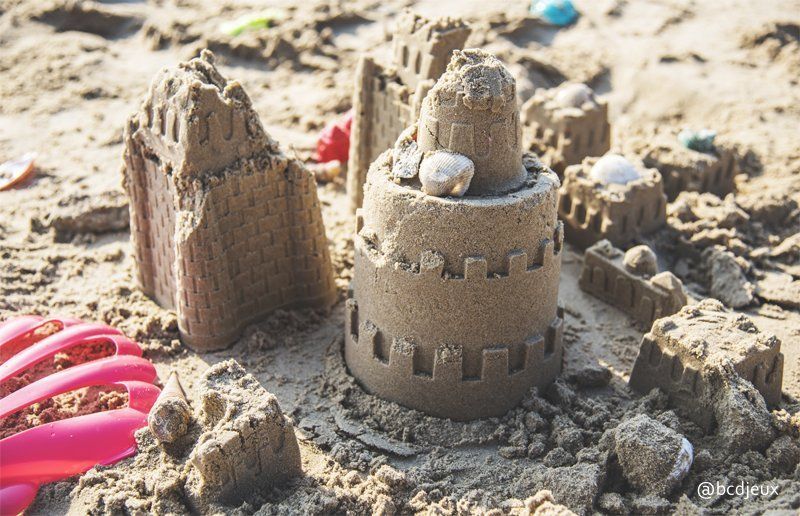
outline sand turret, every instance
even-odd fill
[[[214,65],[213,55],[205,50],[201,57],[161,71],[154,81],[140,111],[130,118],[125,129],[124,178],[130,201],[131,230],[139,282],[144,292],[165,308],[176,309],[182,341],[200,351],[223,348],[233,343],[247,324],[253,323],[275,309],[301,306],[328,307],[335,298],[332,268],[313,175],[298,161],[287,157],[265,131],[240,83],[223,78]]]
[[[497,58],[480,52],[456,52],[446,74],[442,76],[423,101],[417,139],[420,151],[424,153],[441,149],[461,154],[472,160],[475,169],[470,188],[472,194],[489,194],[506,192],[519,186],[527,175],[522,162],[521,130],[519,120],[519,110],[516,103],[515,82],[510,73]]]
[[[531,155],[523,155],[519,143],[514,81],[497,58],[478,50],[457,51],[439,82],[426,98],[419,124],[405,131],[394,149],[387,150],[371,165],[364,191],[364,206],[358,213],[352,298],[347,301],[345,356],[349,370],[367,390],[392,401],[433,415],[462,420],[501,415],[518,403],[531,386],[547,386],[561,372],[563,319],[557,301],[563,229],[556,216],[557,176]],[[430,178],[422,172],[471,179],[430,195]],[[433,123],[437,129],[423,137]]]

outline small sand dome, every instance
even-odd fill
[[[618,154],[606,154],[595,163],[590,172],[590,177],[605,184],[619,184],[623,185],[638,179],[642,176],[632,163],[624,157]]]
[[[624,260],[624,264],[627,270],[638,275],[654,276],[658,271],[655,254],[647,245],[639,245],[630,249],[625,253]]]
[[[558,105],[563,108],[568,108],[570,107],[579,108],[587,102],[593,101],[593,91],[586,85],[582,83],[568,83],[559,89],[559,90],[555,97],[555,100]]]

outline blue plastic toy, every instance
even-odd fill
[[[716,136],[716,131],[706,129],[702,129],[698,131],[693,131],[689,129],[683,129],[678,135],[678,139],[686,148],[700,152],[710,152],[714,150],[714,140]]]
[[[578,13],[571,0],[533,0],[530,8],[530,12],[551,24],[561,27],[571,24],[577,19]]]

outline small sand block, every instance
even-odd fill
[[[693,461],[693,448],[688,439],[643,413],[622,423],[617,427],[615,437],[616,452],[625,477],[634,487],[647,494],[666,496],[674,490],[688,473]]]
[[[200,403],[197,416],[205,431],[199,438],[189,460],[191,467],[186,485],[188,499],[199,512],[205,512],[209,505],[220,502],[239,503],[254,492],[264,490],[302,472],[299,448],[292,423],[284,416],[275,396],[267,391],[233,359],[213,365],[206,373],[200,389]]]

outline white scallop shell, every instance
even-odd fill
[[[589,177],[604,184],[619,184],[623,185],[641,178],[640,173],[630,161],[618,154],[606,154],[597,161],[593,166],[589,174]]]
[[[676,457],[676,461],[668,477],[668,482],[672,485],[677,486],[688,474],[693,462],[693,445],[685,438],[683,438],[681,444],[681,449]]]
[[[423,158],[419,171],[419,177],[422,184],[422,190],[427,194],[440,197],[447,196],[463,196],[469,188],[475,169],[472,160],[461,154],[440,150],[432,153]]]
[[[593,101],[593,90],[583,83],[571,83],[560,88],[555,97],[556,104],[563,108],[568,108],[570,107],[579,108],[587,102]]]

